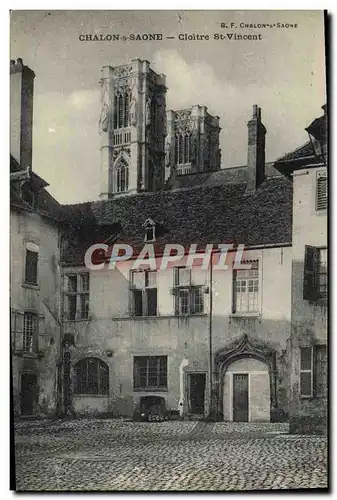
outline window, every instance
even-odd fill
[[[258,261],[251,261],[251,270],[234,270],[233,281],[233,294],[234,298],[233,305],[233,313],[258,313],[260,309],[259,302],[259,265]]]
[[[24,313],[24,319],[23,342],[23,352],[34,352],[37,339],[37,325],[38,327],[37,315],[33,313]]]
[[[192,284],[191,275],[191,269],[182,267],[176,267],[174,270],[175,285],[173,290],[175,297],[175,314],[179,315],[200,314],[204,312],[204,294],[202,285],[197,286]]]
[[[175,140],[175,164],[179,166],[179,165],[190,164],[191,162],[191,149],[192,151],[191,142],[191,134],[188,133],[186,134],[181,133],[176,135]],[[182,171],[178,167],[178,173],[190,173],[190,168],[186,171]]]
[[[311,301],[318,301],[327,299],[328,289],[328,257],[327,248],[306,245],[305,250],[304,275],[303,286],[303,299]]]
[[[316,211],[326,210],[327,208],[327,197],[328,193],[327,180],[327,172],[325,171],[320,171],[322,172],[317,172],[316,189]]]
[[[109,391],[109,367],[102,361],[95,358],[87,358],[78,362],[75,366],[75,394],[102,395],[108,395]]]
[[[167,356],[152,356],[148,357],[138,356],[134,358],[134,389],[151,389],[156,388],[167,389]]]
[[[145,242],[151,242],[155,241],[156,234],[155,227],[156,226],[155,222],[151,219],[147,219],[143,225],[143,227],[145,230],[145,239],[144,237]]]
[[[119,193],[120,192],[124,192],[128,191],[129,175],[129,169],[128,164],[124,158],[120,158],[120,160],[116,163],[115,170],[115,192]]]
[[[132,301],[131,306],[133,316],[157,316],[157,275],[156,271],[145,270],[137,271],[131,271],[131,297]]]
[[[84,320],[89,318],[89,273],[83,273],[77,274],[73,273],[66,276],[65,306],[66,310],[66,318],[69,320]]]
[[[37,285],[37,280],[38,258],[38,250],[39,250],[38,246],[32,243],[26,243],[25,270],[25,283],[31,284],[33,285]]]
[[[312,397],[313,393],[313,350],[311,346],[309,347],[305,347],[301,348],[300,373],[300,390],[301,396]]]
[[[130,95],[129,91],[122,93],[116,93],[114,100],[114,129],[124,128],[129,126],[130,99]]]
[[[301,353],[300,366],[300,394],[304,397],[309,397],[318,396],[316,397],[326,396],[327,392],[327,350],[325,345],[317,345],[313,346],[302,347],[300,353]]]
[[[327,396],[327,345],[316,345],[314,348],[314,386],[315,396],[320,397]]]

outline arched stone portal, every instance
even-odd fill
[[[245,334],[241,339],[227,347],[218,351],[215,356],[215,379],[217,387],[217,399],[216,403],[218,418],[230,421],[267,421],[274,420],[277,410],[276,383],[276,351],[251,339]]]

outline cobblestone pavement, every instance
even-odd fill
[[[17,490],[26,491],[84,490],[137,491],[198,491],[249,490],[313,488],[327,488],[327,438],[317,436],[303,436],[287,434],[287,424],[242,424],[169,421],[161,423],[139,423],[116,420],[95,420],[18,422],[15,426],[15,443]]]

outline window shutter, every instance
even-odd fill
[[[23,349],[23,340],[24,320],[24,313],[20,311],[16,311],[15,328],[16,328],[15,335],[15,351],[22,351]]]
[[[316,300],[318,297],[318,282],[319,260],[319,249],[312,246],[306,245],[305,248],[304,273],[303,290],[303,300]]]
[[[44,351],[46,348],[46,336],[45,321],[45,317],[41,315],[38,319],[37,330],[37,351]]]
[[[317,178],[316,199],[316,210],[318,211],[327,209],[327,177],[326,172],[318,172]]]
[[[175,267],[173,271],[174,271],[174,286],[178,286],[179,284],[179,268],[177,267]]]

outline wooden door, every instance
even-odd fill
[[[248,414],[248,405],[249,401],[248,394],[248,374],[233,374],[233,421],[238,422],[248,422],[249,415]]]
[[[22,374],[21,379],[21,415],[30,415],[34,414],[35,410],[37,395],[37,376],[34,374],[25,373],[27,374]]]
[[[204,413],[205,391],[206,375],[202,373],[190,373],[189,376],[189,413],[202,415]]]

